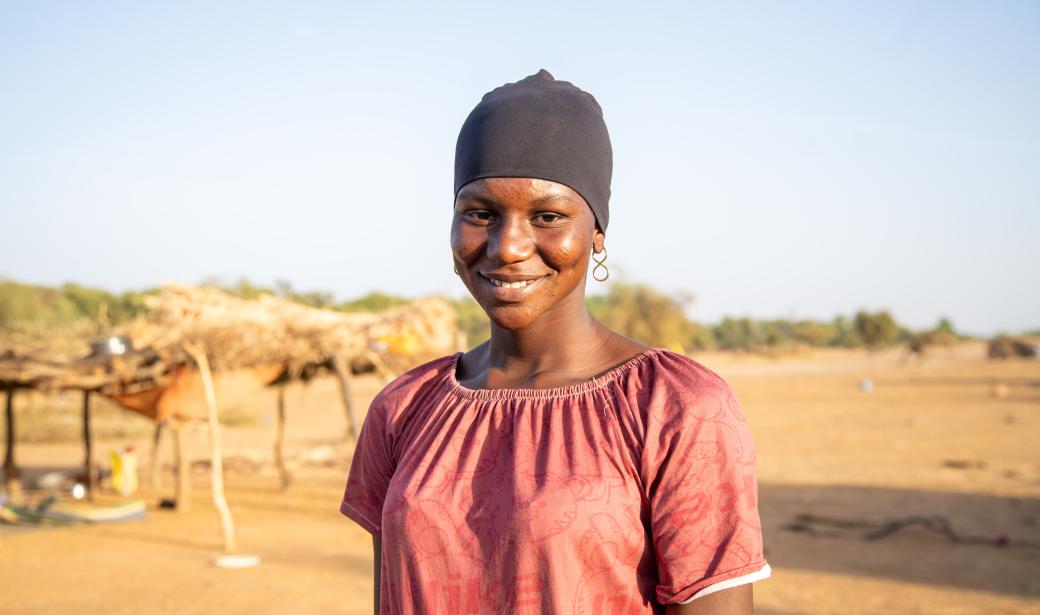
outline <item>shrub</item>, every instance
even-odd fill
[[[601,313],[597,316],[604,324],[620,333],[649,345],[683,351],[690,342],[695,329],[685,315],[684,307],[692,301],[692,296],[686,295],[669,296],[642,284],[614,283],[610,288],[600,304],[594,303],[594,308]]]
[[[860,338],[867,347],[875,348],[891,344],[900,336],[900,327],[888,311],[883,311],[872,313],[860,310],[856,315],[853,322],[853,327]]]

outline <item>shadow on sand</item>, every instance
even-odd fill
[[[760,507],[766,544],[766,554],[773,568],[794,568],[832,573],[886,578],[899,581],[1032,597],[1040,595],[1040,499],[1003,497],[965,493],[843,486],[795,486],[764,484],[760,485]],[[913,516],[941,517],[957,535],[993,540],[990,544],[957,543],[938,533],[916,526],[907,526],[873,541],[865,537],[871,530],[857,527],[841,528],[824,524],[811,527],[808,531],[787,528],[802,513],[835,520],[882,522]],[[1006,537],[1007,545],[999,546],[1001,536]]]

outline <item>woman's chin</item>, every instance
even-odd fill
[[[538,314],[532,311],[529,306],[519,305],[511,305],[508,304],[489,307],[485,306],[484,310],[492,322],[500,328],[508,330],[519,330],[527,327],[537,320]]]

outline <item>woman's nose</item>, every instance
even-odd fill
[[[509,216],[504,216],[488,238],[488,256],[493,260],[504,263],[519,262],[527,259],[532,255],[534,248],[534,239],[529,226],[524,220]]]

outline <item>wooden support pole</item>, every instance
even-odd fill
[[[347,423],[346,428],[345,438],[351,441],[356,441],[359,431],[357,425],[356,416],[351,399],[349,379],[349,369],[342,357],[338,355],[334,355],[331,359],[331,365],[337,377],[342,401],[344,405]]]
[[[285,399],[285,385],[277,386],[277,398],[276,439],[274,449],[274,454],[275,464],[280,474],[282,489],[288,488],[291,478],[285,465],[283,451],[286,416]]]
[[[20,494],[21,489],[20,474],[16,465],[14,448],[15,444],[15,422],[13,408],[14,387],[8,387],[4,390],[6,394],[5,409],[6,447],[3,465],[5,480],[5,489],[10,497]]]
[[[191,494],[190,475],[191,461],[188,457],[186,443],[187,423],[181,423],[175,427],[175,447],[177,471],[176,488],[176,511],[181,512],[189,510],[191,505]]]
[[[161,487],[161,472],[160,451],[161,435],[164,422],[157,422],[155,428],[152,443],[149,481],[151,489],[155,492],[159,491]]]
[[[211,456],[211,475],[212,497],[220,516],[223,532],[225,553],[232,553],[236,550],[233,520],[224,493],[222,466],[222,458],[219,423],[213,381],[208,359],[205,350],[190,343],[185,343],[184,348],[193,359],[200,370],[208,413],[210,432]]]
[[[91,422],[91,410],[90,405],[91,391],[83,390],[83,398],[82,417],[84,449],[84,469],[87,483],[86,490],[88,499],[94,501],[96,483],[96,477],[93,454]]]
[[[385,383],[391,382],[397,375],[390,368],[380,357],[377,353],[371,350],[365,350],[364,355],[373,365],[378,375],[382,378]]]

